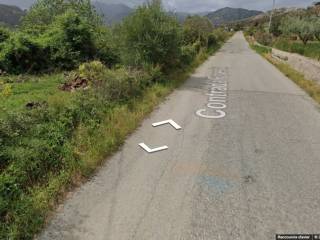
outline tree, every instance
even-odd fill
[[[92,59],[96,52],[93,29],[91,27],[87,22],[88,21],[83,20],[79,13],[78,13],[73,10],[69,10],[61,15],[57,17],[54,22],[50,25],[48,29],[39,39],[43,48],[49,52],[52,64],[59,68],[64,68],[69,69],[74,67],[78,65],[82,62]]]
[[[192,44],[198,41],[202,44],[200,45],[207,47],[208,45],[208,38],[210,34],[213,30],[214,29],[212,24],[208,18],[199,16],[188,16],[183,25],[183,29],[184,41],[185,44]]]
[[[305,46],[308,42],[308,41],[312,40],[314,36],[314,26],[312,19],[305,17],[291,16],[286,18],[285,18],[281,25],[280,29],[285,33],[291,35],[289,34],[294,34],[298,36],[299,38],[303,43]]]
[[[313,17],[313,21],[311,22],[313,22],[314,34],[315,38],[319,41],[320,41],[320,18],[318,17]]]
[[[1,43],[7,40],[10,36],[10,32],[7,28],[3,27],[0,26],[0,43]]]
[[[117,32],[118,32],[122,60],[128,65],[134,65],[138,66],[147,63],[161,66],[165,69],[167,67],[173,67],[178,61],[181,43],[181,37],[179,24],[176,19],[165,12],[162,7],[160,1],[153,1],[137,8],[135,13],[126,18],[120,26]]]
[[[27,15],[23,18],[22,23],[22,30],[26,31],[33,34],[38,34],[42,33],[46,30],[47,26],[53,22],[57,16],[64,14],[67,10],[73,10],[79,14],[83,19],[93,25],[101,24],[102,22],[101,18],[98,15],[92,5],[90,0],[37,0],[37,2],[32,6]]]
[[[271,23],[270,29],[270,33],[271,33],[275,36],[277,37],[281,35],[282,33],[281,28],[280,30],[281,24],[281,16],[276,16],[274,17],[273,18],[273,19]]]

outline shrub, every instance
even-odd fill
[[[317,40],[320,41],[320,20],[318,16],[314,17],[312,19],[314,26],[313,24],[314,35]]]
[[[0,26],[0,43],[2,43],[6,41],[10,36],[10,32],[9,30],[5,28]]]
[[[175,18],[169,15],[163,10],[159,1],[155,0],[148,4],[142,6],[137,9],[134,14],[125,19],[118,31],[119,31],[121,43],[121,52],[122,60],[128,65],[137,66],[141,66],[145,63],[149,63],[160,66],[164,69],[171,68],[177,64],[180,54],[179,52],[181,44],[181,37],[179,25]]]
[[[66,169],[70,169],[74,159],[73,155],[68,143],[70,140],[76,124],[73,112],[70,108],[65,107],[58,111],[56,109],[43,107],[26,112],[17,113],[8,115],[0,121],[0,156],[1,160],[0,169],[0,229],[3,230],[0,234],[0,238],[9,237],[11,239],[31,239],[33,234],[23,229],[32,229],[33,224],[39,225],[38,221],[42,214],[34,211],[38,208],[30,202],[30,192],[32,187],[45,185],[48,181],[50,176],[57,176]],[[16,226],[16,232],[12,232]]]
[[[270,33],[274,35],[276,37],[280,36],[282,33],[281,26],[281,22],[282,16],[275,16],[272,21],[271,24],[270,29]]]
[[[255,37],[256,41],[263,45],[268,46],[272,45],[272,35],[268,33],[264,32],[257,32],[255,35]]]
[[[181,60],[182,64],[187,65],[189,65],[194,59],[197,53],[197,52],[194,46],[192,45],[185,45],[187,46],[182,46],[181,51]]]
[[[14,74],[29,72],[50,71],[54,69],[65,69],[70,70],[82,63],[95,58],[100,59],[109,66],[112,66],[119,62],[119,55],[115,47],[111,42],[111,34],[107,28],[102,26],[93,26],[81,16],[73,10],[69,10],[56,17],[43,33],[33,36],[24,32],[11,33],[9,40],[0,45],[1,50],[0,55],[0,69]]]
[[[186,45],[195,43],[196,41],[200,41],[201,45],[201,46],[208,47],[208,40],[209,36],[213,30],[213,26],[209,19],[205,17],[197,16],[190,16],[184,21],[183,26],[183,32],[184,44],[187,44]]]
[[[27,14],[22,21],[22,30],[29,33],[38,35],[46,31],[48,25],[52,24],[55,21],[56,17],[62,15],[71,10],[77,13],[82,19],[88,23],[93,26],[99,26],[102,22],[101,17],[97,15],[97,14],[92,5],[90,0],[37,0],[33,6],[30,9]]]
[[[119,63],[120,63],[120,52],[118,48],[117,47],[117,40],[114,38],[113,33],[110,29],[105,26],[100,26],[95,29],[94,34],[94,39],[96,51],[94,58],[98,59],[106,65],[110,67],[111,67]]]
[[[311,18],[294,16],[290,16],[288,17],[287,17],[283,20],[280,28],[285,34],[290,35],[295,34],[293,35],[298,35],[300,39],[304,44],[305,46],[308,42],[308,41],[312,40],[314,36],[314,22]]]
[[[201,49],[201,45],[200,41],[196,41],[195,44],[194,42],[192,46],[196,52],[197,53],[199,53]]]
[[[117,69],[109,69],[100,62],[96,61],[91,62],[80,65],[78,72],[80,76],[87,79],[91,81],[93,87],[95,92],[100,95],[103,101],[110,102],[121,102],[126,101],[141,94],[145,87],[162,80],[162,75],[159,67],[155,67],[148,65],[144,65],[143,70],[122,67]]]
[[[218,41],[216,35],[214,33],[210,33],[208,36],[208,46],[209,48],[212,47],[216,46],[218,43]]]
[[[250,37],[254,36],[254,35],[256,31],[255,32],[256,29],[252,26],[250,26],[247,31],[247,33],[246,31],[247,35],[252,36]]]
[[[10,73],[16,73],[35,72],[48,67],[48,52],[43,49],[40,43],[33,38],[29,35],[21,33],[16,33],[11,35],[9,40],[4,44],[1,52],[0,53],[0,68]]]
[[[217,29],[216,29],[212,32],[216,38],[217,41],[222,43],[223,42],[228,38],[229,34],[227,32],[220,28],[219,28]]]
[[[95,54],[95,47],[93,35],[93,30],[90,25],[81,18],[78,13],[74,12],[72,9],[62,15],[58,16],[51,26],[49,28],[42,36],[40,39],[44,49],[48,50],[50,54],[50,61],[55,67],[63,69],[71,69],[78,65],[82,62],[92,59]]]
[[[106,67],[99,61],[93,61],[91,62],[85,63],[80,65],[79,68],[79,73],[80,77],[85,78],[92,81],[102,78],[105,71],[106,71]],[[97,76],[98,75],[100,76]]]

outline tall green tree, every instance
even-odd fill
[[[270,29],[270,33],[271,33],[275,36],[277,37],[281,35],[282,33],[281,28],[280,30],[281,24],[281,20],[282,16],[274,16],[272,21],[271,24]]]
[[[198,41],[200,42],[202,46],[208,46],[208,39],[211,32],[212,34],[213,28],[214,30],[213,25],[208,18],[199,16],[189,16],[185,21],[183,25],[183,30],[184,40],[185,44],[192,44]]]
[[[163,68],[175,66],[173,65],[177,63],[179,57],[181,44],[181,33],[179,24],[175,18],[167,14],[162,7],[161,1],[156,0],[139,7],[134,14],[126,18],[118,29],[120,46],[122,59],[126,64],[133,65],[141,65],[145,63],[148,63],[162,66]]]
[[[73,10],[79,14],[83,19],[93,25],[100,24],[102,21],[100,17],[96,12],[92,5],[90,0],[37,0],[35,4],[31,8],[26,16],[22,19],[22,30],[34,34],[38,34],[44,32],[49,24],[53,22],[57,16],[64,14],[67,10]]]
[[[80,14],[71,9],[59,16],[55,20],[50,26],[46,32],[40,36],[41,44],[46,51],[49,52],[51,63],[56,67],[66,69],[70,69],[78,65],[82,62],[92,59],[96,52],[94,37],[94,29],[87,23],[89,22],[83,20]]]
[[[10,32],[7,28],[0,26],[0,43],[1,43],[7,40],[10,36]]]
[[[297,35],[302,42],[306,45],[308,41],[312,40],[314,36],[314,32],[315,28],[314,29],[314,24],[311,18],[308,17],[290,16],[286,18],[285,18],[282,23],[280,28],[285,34],[290,35]]]
[[[320,41],[320,18],[316,16],[317,17],[313,17],[313,21],[314,33],[315,38],[319,41]]]

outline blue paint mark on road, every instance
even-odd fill
[[[222,194],[230,189],[233,185],[231,182],[225,179],[219,177],[209,176],[198,176],[197,182],[200,186],[202,189],[207,190],[210,192],[219,193],[217,194]]]

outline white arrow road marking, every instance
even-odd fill
[[[164,146],[152,149],[150,149],[145,143],[141,143],[138,145],[146,151],[146,152],[151,153],[152,153],[165,150],[168,149],[168,146]]]
[[[160,126],[166,124],[170,124],[177,130],[181,129],[181,127],[171,119],[168,120],[160,122],[154,123],[151,125],[154,127]]]

